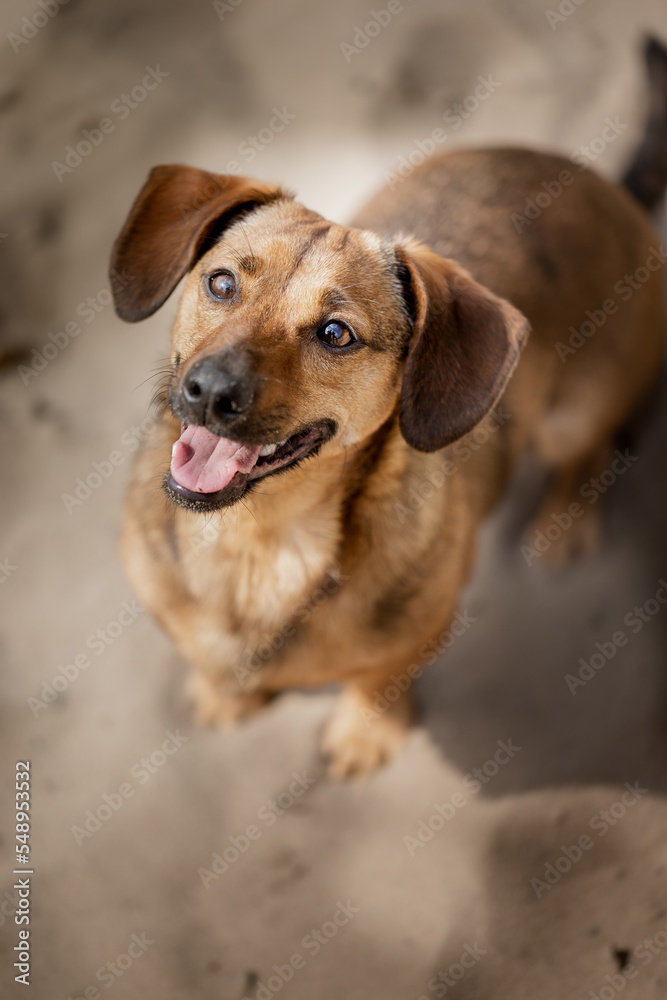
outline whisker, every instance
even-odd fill
[[[240,221],[239,224],[241,231],[243,234],[249,249],[251,260],[255,263],[256,258],[251,246],[247,233],[247,231],[243,221]]]
[[[234,247],[224,237],[220,237],[214,242],[225,247],[239,264],[242,259],[242,254]]]
[[[240,502],[257,523],[259,526],[259,520],[258,522],[257,518],[253,512],[243,499],[241,498]]]
[[[161,380],[153,390],[153,394],[167,391],[169,387],[170,378],[165,379],[162,375]],[[132,393],[136,392],[148,382],[152,380],[153,376],[136,385],[131,391]]]

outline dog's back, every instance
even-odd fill
[[[614,434],[631,420],[661,374],[665,327],[662,267],[667,258],[646,210],[655,207],[667,187],[667,50],[653,39],[646,44],[650,85],[650,109],[645,137],[625,177],[625,189],[562,157],[517,149],[464,150],[431,158],[402,180],[385,188],[358,213],[353,224],[391,236],[408,231],[434,248],[439,255],[457,260],[481,283],[518,306],[531,322],[531,334],[502,402],[513,418],[505,435],[515,459],[529,442],[556,474],[553,492],[546,499],[537,527],[576,498],[580,485],[589,475],[603,471],[612,459]],[[567,540],[567,547],[592,546],[596,534],[587,516]]]

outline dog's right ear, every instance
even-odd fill
[[[515,307],[480,284],[455,261],[443,258],[413,239],[396,246],[395,251],[412,329],[406,352],[399,411],[400,428],[406,442],[417,450],[429,452],[443,448],[472,430],[498,401],[515,367],[530,328],[528,321]]]
[[[165,302],[180,280],[191,268],[207,247],[205,242],[214,232],[218,233],[238,215],[262,204],[290,196],[281,188],[233,175],[219,175],[181,165],[166,165],[153,168],[140,192],[114,245],[111,258],[111,283],[116,311],[121,318],[130,322],[139,321],[151,315]]]

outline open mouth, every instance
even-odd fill
[[[285,470],[300,460],[314,453],[333,433],[333,426],[328,422],[301,430],[280,442],[263,445],[251,445],[216,435],[203,426],[182,424],[180,437],[173,447],[170,469],[165,478],[164,489],[172,501],[190,510],[209,511],[233,504],[256,482],[274,473]]]

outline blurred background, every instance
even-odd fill
[[[0,131],[6,171],[0,192],[2,520],[0,600],[2,606],[0,996],[25,995],[14,981],[14,764],[32,760],[32,996],[52,1000],[112,995],[129,1000],[266,1000],[279,994],[292,1000],[421,1000],[451,995],[463,1000],[667,997],[667,750],[665,724],[667,612],[656,596],[667,573],[667,407],[662,400],[634,461],[610,494],[607,540],[598,555],[559,573],[522,556],[518,525],[536,484],[528,468],[483,533],[478,568],[460,606],[473,622],[418,685],[422,716],[399,759],[364,782],[329,781],[317,742],[335,692],[290,693],[233,733],[196,730],[183,692],[184,666],[158,628],[135,603],[116,558],[118,526],[132,455],[148,425],[152,372],[165,355],[177,296],[139,327],[122,324],[110,305],[107,270],[110,247],[148,170],[156,163],[181,162],[224,173],[235,162],[245,174],[284,184],[310,207],[342,223],[484,80],[494,80],[493,93],[448,132],[447,147],[508,143],[556,150],[568,156],[599,138],[609,118],[617,134],[595,158],[595,170],[619,177],[643,129],[647,101],[641,43],[649,30],[667,43],[667,8],[662,0],[457,0],[309,3],[304,0],[97,0],[9,0],[3,6]],[[583,685],[567,685],[619,628],[630,637]]]

